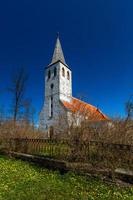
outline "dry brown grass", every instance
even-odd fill
[[[26,123],[22,121],[21,121],[14,123],[14,121],[12,120],[7,120],[0,124],[0,139],[18,138],[42,138],[44,134],[44,133],[39,130],[32,125]]]

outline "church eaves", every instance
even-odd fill
[[[59,61],[60,61],[64,64],[67,65],[65,61],[64,55],[63,52],[60,41],[59,36],[57,38],[55,47],[53,55],[52,60],[50,64],[51,65]]]

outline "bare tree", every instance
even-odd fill
[[[26,84],[28,77],[26,73],[23,68],[19,69],[15,74],[16,75],[13,75],[11,82],[11,87],[10,85],[9,91],[12,93],[13,97],[13,104],[12,108],[13,116],[13,120],[15,123],[17,119],[19,114],[20,114],[21,109],[23,106],[25,100],[24,99],[24,95],[26,87]]]
[[[23,120],[26,124],[31,126],[34,127],[34,117],[35,111],[34,107],[33,107],[30,99],[28,99],[24,101],[23,106],[24,107]]]
[[[133,95],[131,95],[127,103],[126,104],[126,110],[127,116],[127,120],[130,120],[133,116]]]

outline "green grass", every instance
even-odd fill
[[[114,186],[108,185],[98,180],[93,179],[89,179],[69,173],[61,176],[58,172],[55,172],[33,166],[25,162],[13,160],[4,157],[0,157],[0,200],[102,200],[100,199],[107,200],[115,200],[119,199],[124,200],[124,199],[133,200],[133,188],[121,188]]]

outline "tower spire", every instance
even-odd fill
[[[57,38],[59,38],[59,32],[57,32]]]
[[[52,59],[51,64],[53,64],[58,61],[60,61],[66,65],[66,64],[63,52],[59,37],[59,33],[58,31],[57,36],[56,42],[53,55]]]

